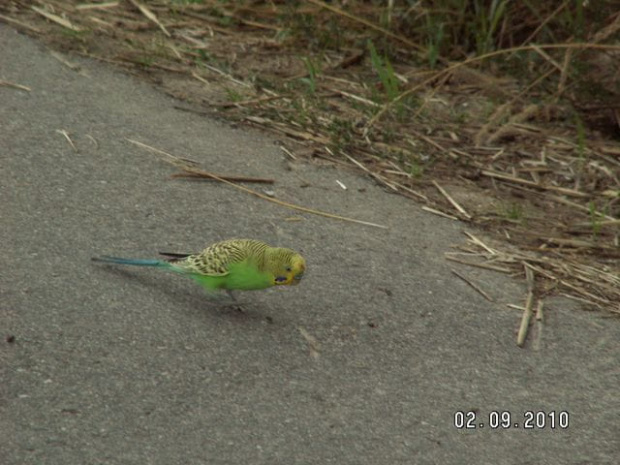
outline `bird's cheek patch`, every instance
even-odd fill
[[[286,284],[288,280],[287,277],[279,276],[275,278],[275,284]]]

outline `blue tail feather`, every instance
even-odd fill
[[[108,256],[103,256],[99,257],[93,257],[92,260],[98,262],[117,264],[123,265],[142,266],[167,266],[168,264],[160,260],[152,259],[131,259],[118,257]]]

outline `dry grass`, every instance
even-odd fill
[[[9,1],[0,5],[0,19],[61,49],[117,64],[151,79],[168,92],[188,102],[187,110],[215,114],[289,137],[293,152],[361,170],[387,189],[411,198],[429,211],[477,225],[488,239],[471,239],[452,260],[527,277],[531,295],[539,299],[549,294],[563,294],[620,315],[620,128],[619,15],[610,1],[593,11],[575,11],[573,2],[547,2],[535,15],[524,6],[528,2],[511,2],[506,12],[493,11],[478,24],[421,6],[403,6],[404,2],[348,1],[345,6],[314,0],[300,3],[272,1],[112,1],[96,4],[65,0]],[[449,32],[439,36],[438,16]]]

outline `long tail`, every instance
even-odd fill
[[[161,260],[151,259],[130,259],[118,257],[108,256],[102,256],[100,257],[93,257],[92,260],[98,262],[117,264],[123,265],[142,266],[163,267],[167,268],[170,267],[170,264],[166,262]]]

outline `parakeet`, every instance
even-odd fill
[[[210,293],[220,289],[227,291],[232,298],[231,290],[258,290],[280,285],[298,285],[303,276],[306,266],[305,259],[295,251],[285,248],[272,247],[261,241],[249,239],[231,239],[212,244],[198,254],[160,253],[168,258],[163,260],[151,259],[131,259],[109,256],[93,257],[94,261],[114,264],[157,267],[187,275],[199,283]]]

